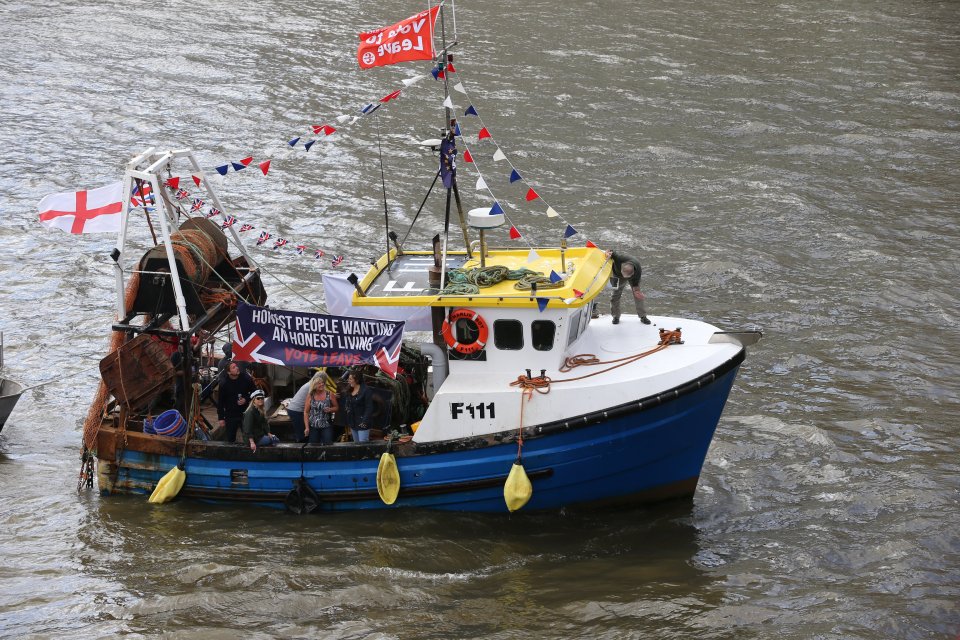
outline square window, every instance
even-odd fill
[[[534,349],[542,351],[550,351],[553,347],[556,330],[556,326],[554,322],[546,320],[537,320],[532,323],[531,328],[531,338]]]
[[[494,323],[494,340],[496,348],[502,350],[519,350],[523,348],[523,326],[521,322],[516,320],[496,320]]]

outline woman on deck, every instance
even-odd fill
[[[327,388],[328,378],[326,372],[317,372],[310,381],[305,405],[304,422],[304,434],[310,444],[321,444],[328,445],[333,443],[334,429],[332,421],[333,416],[339,409],[336,395],[329,392]]]
[[[355,442],[369,442],[370,422],[373,410],[373,401],[371,392],[363,383],[361,374],[354,372],[349,372],[347,379],[348,389],[345,402],[346,406],[346,424],[351,429],[352,437]]]
[[[264,408],[265,395],[262,390],[257,389],[250,394],[251,404],[243,415],[243,422],[242,427],[245,439],[253,453],[260,447],[271,446],[279,443],[279,438],[270,432],[268,423]]]

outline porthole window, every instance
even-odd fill
[[[532,323],[531,328],[531,338],[533,346],[536,350],[545,351],[550,351],[553,347],[556,330],[556,326],[553,321],[543,320],[537,320]]]
[[[496,348],[502,350],[519,350],[523,348],[523,326],[521,322],[516,320],[496,320],[494,323],[494,340]]]

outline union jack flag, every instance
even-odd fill
[[[253,225],[249,224],[244,224],[240,227],[239,232],[243,233],[244,232],[249,231],[255,228]]]
[[[218,209],[214,207],[210,207],[210,208],[206,215],[207,218],[211,218],[221,214],[222,212]]]
[[[343,262],[344,258],[345,257],[341,255],[337,255],[332,259],[331,263],[333,267],[337,267]]]
[[[221,226],[221,229],[226,229],[234,225],[237,221],[235,217],[228,215],[225,219]]]
[[[191,207],[191,212],[195,212],[203,208],[205,204],[203,200],[199,198],[195,198]]]
[[[286,245],[288,242],[287,240],[282,238],[278,238],[275,242],[275,243],[273,247],[275,249],[280,248]]]
[[[176,200],[181,201],[189,197],[191,195],[186,190],[181,188],[175,192],[175,196]]]
[[[258,238],[256,245],[262,245],[268,241],[271,237],[271,234],[263,230]]]
[[[303,255],[305,250],[306,250],[306,246],[304,245],[297,245],[296,247],[296,251],[298,255]]]
[[[321,249],[317,249],[319,250],[316,250],[314,255],[315,259],[319,259],[323,257],[325,255],[323,251]]]
[[[149,205],[155,205],[151,184],[144,181],[139,189],[135,183],[132,189],[132,193],[130,201],[131,206],[136,207],[144,206],[144,201]],[[143,198],[141,198],[141,189],[142,191]]]

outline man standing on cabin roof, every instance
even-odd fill
[[[217,408],[218,413],[219,425],[226,428],[225,441],[232,443],[236,442],[236,434],[242,425],[244,412],[247,407],[249,395],[257,388],[250,374],[241,371],[237,362],[231,361],[227,366],[227,374],[219,384]]]
[[[610,282],[614,289],[611,299],[611,313],[613,317],[612,324],[619,324],[621,312],[620,300],[624,289],[629,282],[633,295],[637,313],[643,324],[651,324],[647,317],[644,302],[645,298],[639,287],[641,275],[641,265],[636,258],[609,250],[604,253],[612,262],[612,269]]]

